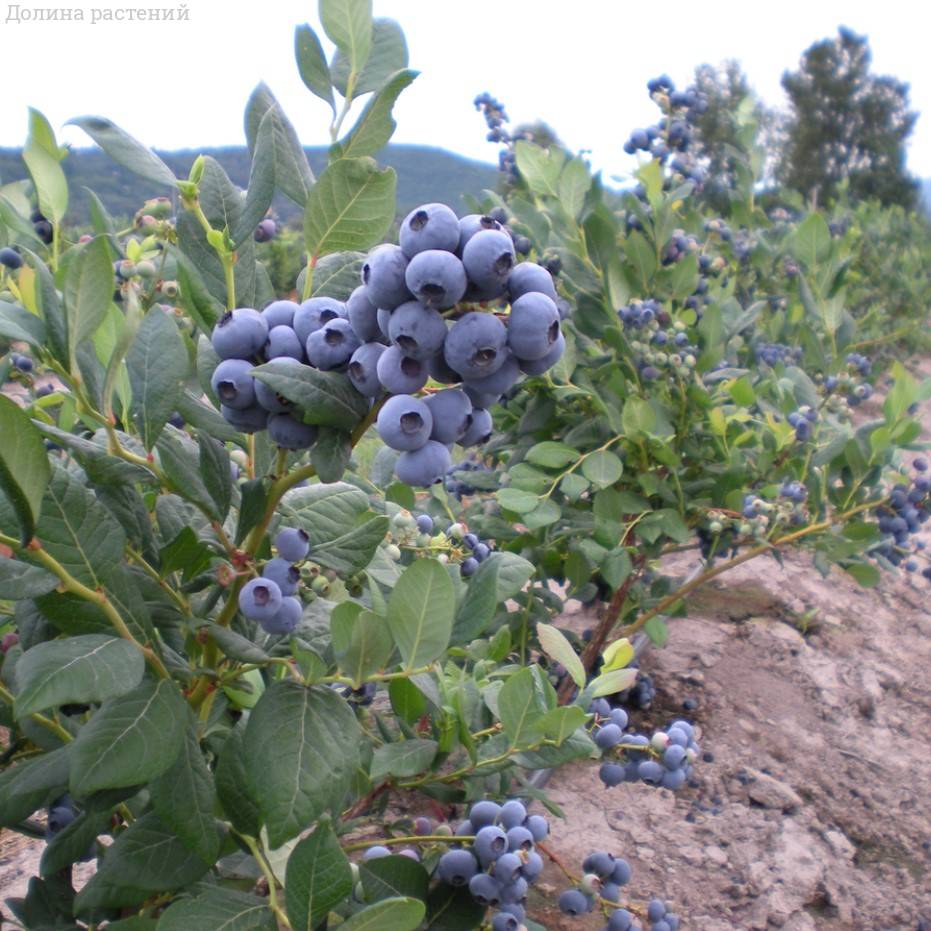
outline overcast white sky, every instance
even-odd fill
[[[620,150],[630,128],[652,121],[657,113],[645,94],[645,80],[665,70],[679,83],[687,82],[696,64],[738,57],[762,98],[773,105],[783,101],[779,80],[783,70],[795,67],[803,50],[815,40],[833,35],[840,22],[870,37],[875,73],[890,73],[911,84],[911,108],[929,114],[919,118],[909,149],[909,168],[921,177],[931,177],[931,70],[928,47],[931,13],[920,0],[831,0],[758,4],[749,0],[653,3],[629,0],[374,0],[374,14],[398,19],[407,33],[411,65],[422,73],[395,108],[399,127],[394,141],[437,145],[483,161],[496,161],[496,147],[484,141],[485,125],[471,103],[476,94],[487,89],[504,102],[514,122],[545,118],[572,149],[591,149],[594,164],[608,174],[627,175],[634,162]],[[107,116],[152,147],[179,148],[243,143],[242,108],[255,83],[265,79],[282,103],[306,145],[327,143],[328,107],[303,88],[293,60],[293,27],[306,20],[319,30],[314,0],[188,0],[189,22],[90,24],[92,7],[177,7],[177,0],[26,0],[20,8],[67,6],[85,9],[85,22],[7,22],[12,5],[0,0],[0,53],[5,77],[0,112],[0,145],[20,145],[25,138],[27,105],[43,110],[58,130],[69,117],[86,114]],[[80,146],[90,143],[80,130],[68,126],[60,137]]]

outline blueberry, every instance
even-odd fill
[[[614,787],[625,781],[625,771],[623,765],[613,762],[604,762],[599,769],[599,777],[606,787]]]
[[[545,817],[538,815],[530,815],[525,823],[525,825],[531,833],[535,842],[541,842],[549,835],[549,825]]]
[[[654,898],[648,903],[647,912],[647,916],[650,921],[655,922],[659,921],[665,916],[667,909],[665,903],[661,900]]]
[[[402,453],[395,466],[395,474],[400,481],[415,487],[427,487],[442,481],[451,464],[450,453],[446,446],[430,439],[425,445],[416,450]]]
[[[511,852],[515,852],[519,850],[528,851],[532,849],[534,844],[533,836],[529,830],[521,824],[508,828],[507,835],[508,848]]]
[[[637,771],[639,778],[648,784],[659,785],[662,781],[667,771],[662,765],[652,760],[645,760],[638,764]]]
[[[591,907],[591,900],[587,897],[578,889],[566,890],[561,894],[558,900],[558,907],[564,913],[569,915],[576,916],[588,913]]]
[[[929,465],[927,460],[923,457],[916,457],[912,463],[913,468],[917,471],[922,472],[927,472]]]
[[[603,851],[595,851],[584,859],[583,864],[583,869],[585,873],[593,873],[603,880],[607,880],[611,876],[614,869],[615,859],[611,854]]]
[[[391,313],[388,329],[389,338],[406,357],[424,361],[434,356],[442,349],[447,333],[446,323],[437,310],[426,307],[417,301],[410,301],[401,305]]]
[[[620,899],[620,888],[618,885],[611,882],[605,882],[602,887],[599,893],[601,898],[614,903],[618,903]]]
[[[324,371],[335,369],[348,363],[352,355],[361,345],[348,320],[339,318],[327,322],[322,328],[311,333],[307,340],[306,351],[308,361],[316,367]]]
[[[473,555],[477,562],[481,563],[487,558],[490,552],[490,548],[487,544],[479,542],[473,548]]]
[[[238,430],[245,433],[254,433],[266,429],[269,412],[257,403],[245,409],[239,410],[221,404],[220,412],[224,419]]]
[[[30,357],[17,353],[11,355],[12,357],[14,366],[20,371],[26,373],[33,371],[34,367],[34,362]]]
[[[412,394],[424,387],[428,379],[428,366],[424,362],[406,357],[397,346],[390,346],[379,357],[376,366],[377,377],[384,389],[395,395],[406,394]]]
[[[501,905],[500,912],[502,912],[514,916],[519,922],[523,922],[526,917],[526,911],[522,904],[518,903],[506,902]]]
[[[542,873],[544,866],[543,861],[539,854],[534,851],[528,851],[524,859],[524,863],[521,869],[521,873],[526,880],[531,883]]]
[[[519,380],[521,373],[518,360],[512,355],[508,353],[503,364],[494,373],[482,378],[468,378],[465,383],[465,387],[472,397],[472,392],[476,392],[481,395],[499,397],[510,389]]]
[[[665,772],[659,783],[662,787],[676,792],[684,784],[687,777],[685,769],[676,769]]]
[[[557,294],[552,276],[548,270],[539,264],[531,262],[523,262],[514,266],[508,278],[507,285],[508,294],[512,304],[519,298],[528,293],[541,293],[548,297],[555,303]]]
[[[77,817],[77,813],[69,796],[65,795],[53,802],[48,811],[46,830],[46,840],[49,841],[74,821]]]
[[[459,440],[459,444],[464,447],[483,445],[488,441],[492,433],[493,427],[492,417],[487,410],[480,408],[473,408],[472,415],[472,421],[467,431]]]
[[[383,406],[378,415],[376,425],[383,442],[393,449],[401,451],[411,451],[420,449],[428,442],[433,425],[433,419],[429,408],[424,402],[409,395],[402,394],[390,398]]]
[[[257,355],[265,345],[268,337],[268,324],[258,311],[251,308],[237,308],[224,314],[214,328],[211,338],[213,349],[221,359],[247,359]]]
[[[513,353],[522,360],[536,361],[545,357],[557,342],[561,332],[559,313],[554,301],[546,295],[532,290],[513,301],[508,322],[508,343]]]
[[[461,383],[461,377],[458,373],[451,369],[445,359],[443,353],[439,353],[428,361],[428,370],[430,378],[439,383],[452,385]]]
[[[476,835],[478,828],[471,820],[467,819],[459,823],[454,833],[458,837],[463,837]]]
[[[426,250],[443,250],[451,253],[455,251],[459,243],[460,233],[459,221],[454,212],[443,203],[429,203],[416,208],[407,215],[400,225],[399,234],[400,247],[405,256],[409,259]]]
[[[294,406],[292,402],[277,393],[267,384],[257,379],[256,378],[254,387],[256,400],[261,407],[270,413],[276,414],[281,413],[286,413],[292,410]]]
[[[274,581],[278,586],[283,596],[292,596],[296,594],[300,580],[300,571],[287,559],[280,556],[266,562],[262,570],[262,577]]]
[[[382,334],[378,324],[376,307],[369,298],[367,288],[363,285],[359,285],[351,294],[346,302],[347,316],[354,331],[362,342],[373,342],[382,340]]]
[[[465,559],[460,565],[460,575],[466,578],[472,576],[477,570],[479,566],[479,562],[474,557],[470,556]]]
[[[265,358],[269,360],[276,358],[292,358],[302,362],[304,358],[304,348],[296,333],[290,326],[284,325],[274,326],[270,331],[265,348]]]
[[[504,294],[508,279],[514,266],[515,250],[510,237],[503,231],[483,230],[474,234],[463,247],[462,262],[472,288],[470,290],[479,300],[488,300]]]
[[[478,232],[484,230],[493,230],[502,231],[503,227],[501,222],[491,216],[478,214],[471,214],[460,218],[459,223],[460,234],[458,246],[456,251],[460,256],[467,242]]]
[[[633,923],[633,916],[627,909],[617,909],[612,912],[608,919],[607,931],[631,931],[631,927]]]
[[[277,225],[273,219],[269,218],[265,218],[259,222],[254,232],[254,238],[256,242],[262,243],[267,242],[274,238],[277,232]]]
[[[382,342],[387,342],[391,315],[393,311],[380,308],[376,312],[376,321],[380,333]]]
[[[609,879],[611,883],[619,886],[623,886],[630,882],[632,875],[632,871],[628,862],[622,858],[615,858],[614,868]]]
[[[367,397],[375,397],[381,393],[382,387],[378,377],[378,372],[377,368],[379,359],[387,349],[381,342],[369,342],[363,344],[351,355],[347,372],[350,380],[358,392]]]
[[[686,754],[686,749],[680,745],[676,744],[670,744],[663,753],[662,764],[669,770],[674,770],[679,768],[685,762]]]
[[[280,448],[295,450],[306,449],[313,445],[317,437],[317,430],[314,426],[305,424],[290,414],[286,413],[279,413],[268,416],[267,427],[270,440]]]
[[[523,824],[527,817],[527,812],[523,803],[518,800],[508,800],[502,807],[498,817],[498,821],[506,830]]]
[[[300,308],[296,302],[288,300],[276,300],[269,304],[261,311],[261,315],[265,320],[270,332],[274,327],[283,326],[292,327],[295,312]]]
[[[609,717],[611,710],[611,704],[604,698],[599,698],[592,701],[587,711],[600,717]]]
[[[686,731],[679,727],[672,725],[666,733],[671,744],[676,744],[682,747],[687,747],[689,742],[690,736]]]
[[[469,881],[468,885],[471,896],[479,905],[487,907],[497,907],[501,901],[501,884],[493,877],[485,873],[476,873]]]
[[[520,925],[520,921],[514,916],[505,912],[498,911],[492,917],[491,931],[519,931]]]
[[[548,353],[540,359],[532,361],[528,360],[520,360],[520,368],[525,374],[532,375],[540,375],[552,368],[561,358],[565,351],[566,345],[564,336],[561,331],[559,336]]]
[[[298,625],[302,617],[303,605],[299,598],[292,596],[283,596],[281,606],[275,615],[270,620],[259,620],[260,625],[265,632],[272,635],[283,635],[290,634]]]
[[[280,588],[274,581],[262,578],[250,580],[240,591],[238,599],[239,608],[246,617],[259,621],[270,621],[282,606],[283,597]]]
[[[452,253],[435,249],[430,249],[419,253],[411,259],[405,273],[405,281],[409,290],[425,306],[442,310],[451,308],[461,300],[465,293],[468,282],[462,262]]]
[[[405,281],[405,273],[408,261],[400,247],[390,244],[382,244],[370,251],[362,268],[361,278],[369,300],[375,307],[389,311],[412,298]]]
[[[474,803],[470,809],[469,814],[469,820],[476,830],[480,830],[483,827],[494,824],[497,819],[501,809],[500,805],[493,801],[487,800]]]
[[[427,514],[421,514],[416,517],[417,528],[419,532],[428,535],[433,533],[434,527],[434,522],[431,516]]]
[[[507,331],[503,323],[491,314],[470,312],[455,323],[447,335],[444,348],[444,356],[449,366],[464,378],[480,379],[492,374],[502,366],[508,357],[506,350]]]
[[[496,825],[486,825],[479,830],[475,837],[474,850],[481,863],[486,866],[508,851],[509,847],[507,834],[502,828]]]
[[[462,389],[472,404],[473,408],[487,409],[497,404],[501,396],[498,394],[492,394],[484,393],[472,387],[471,385],[463,383]]]
[[[367,848],[362,855],[362,861],[368,861],[376,859],[392,855],[390,849],[381,845],[374,845],[374,846]]]
[[[47,245],[51,243],[53,239],[53,228],[51,223],[45,219],[40,219],[34,223],[34,232],[41,241]]]
[[[15,270],[21,267],[23,263],[22,257],[13,248],[5,247],[0,250],[0,264],[12,270]]]
[[[221,362],[214,371],[211,377],[211,387],[223,405],[236,410],[244,410],[254,405],[256,400],[255,389],[255,381],[251,374],[253,367],[251,362],[240,359],[230,358]]]
[[[309,337],[329,322],[345,318],[347,314],[346,306],[341,302],[328,297],[315,297],[304,301],[295,312],[294,316],[293,327],[302,345],[306,347]]]
[[[494,875],[497,880],[504,884],[510,883],[519,877],[520,872],[523,862],[516,853],[506,852],[499,856],[496,861],[493,870]]]
[[[278,532],[275,538],[275,545],[280,557],[292,563],[303,560],[308,555],[310,547],[309,536],[302,528],[284,528]]]
[[[472,877],[478,872],[478,864],[472,853],[463,849],[455,849],[448,851],[441,856],[437,864],[437,874],[441,880],[449,885],[458,887],[467,885]]]
[[[525,902],[529,886],[528,882],[519,872],[510,882],[502,885],[502,902],[505,904],[520,904]]]
[[[612,722],[622,729],[627,726],[629,719],[626,711],[621,708],[612,708],[609,713],[609,717]]]

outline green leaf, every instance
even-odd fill
[[[342,803],[358,767],[362,736],[354,714],[345,701],[328,688],[302,687],[295,682],[281,681],[270,685],[251,713],[245,736],[245,749],[247,771],[261,810],[271,845],[276,847],[293,837],[328,810]]]
[[[424,867],[406,856],[392,855],[373,859],[360,863],[360,877],[367,902],[374,902],[398,896],[426,900],[428,892],[429,877]]]
[[[58,577],[40,567],[0,555],[0,600],[21,601],[40,596],[54,590],[59,584]]]
[[[418,71],[402,70],[394,74],[379,90],[366,105],[352,129],[340,145],[340,157],[345,158],[374,155],[389,141],[396,127],[396,123],[391,114],[393,106],[400,94],[417,77]]]
[[[225,311],[224,304],[208,290],[200,273],[192,260],[179,249],[170,247],[168,253],[176,258],[176,278],[178,283],[180,304],[204,332],[209,334]]]
[[[161,679],[156,682],[145,681],[130,693],[107,700],[80,731],[73,744],[70,783],[72,793],[79,797],[104,789],[144,784],[165,772],[174,762],[182,747],[187,707],[175,682]]]
[[[633,266],[636,272],[638,284],[643,288],[645,292],[649,292],[653,276],[656,270],[657,262],[656,252],[640,231],[633,231],[628,236],[624,246],[624,251],[628,260]]]
[[[162,914],[158,920],[158,931],[239,931],[277,931],[277,923],[268,907],[267,900],[229,888],[211,887],[201,892],[196,898],[181,898],[172,903]]]
[[[333,252],[365,250],[382,241],[395,216],[396,173],[390,168],[382,169],[370,158],[343,158],[329,165],[321,175],[307,200],[304,221],[305,247],[312,260]]]
[[[106,316],[111,303],[114,290],[114,272],[107,237],[97,236],[88,243],[74,247],[75,253],[68,265],[65,278],[64,296],[68,322],[69,355],[74,360],[79,346],[91,340]]]
[[[311,462],[315,467],[318,478],[324,483],[333,483],[342,479],[351,459],[352,449],[349,433],[329,427],[319,427],[317,439],[311,449]]]
[[[34,314],[18,306],[0,300],[0,335],[12,341],[25,341],[35,348],[39,348],[43,346],[46,340],[46,328],[42,320]]]
[[[392,709],[405,721],[409,724],[414,724],[426,711],[427,705],[425,696],[408,678],[398,678],[390,682],[388,691]]]
[[[607,450],[599,450],[589,455],[582,463],[581,470],[584,476],[594,485],[598,488],[604,488],[612,485],[621,478],[623,471],[623,465],[621,459],[615,454]]]
[[[81,859],[85,858],[90,850],[96,850],[96,839],[100,834],[107,833],[112,827],[113,809],[120,799],[133,789],[116,792],[99,793],[83,803],[83,809],[73,821],[52,838],[43,851],[40,862],[40,875],[50,877]]]
[[[170,168],[153,152],[108,119],[94,116],[85,116],[72,119],[67,123],[80,127],[116,162],[150,183],[161,186],[175,187],[177,179]]]
[[[548,657],[563,665],[573,680],[580,688],[584,687],[586,676],[585,670],[580,659],[569,641],[559,629],[548,624],[538,623],[536,628],[541,647]]]
[[[265,216],[274,197],[276,185],[276,163],[277,159],[275,126],[277,118],[277,108],[270,107],[260,121],[253,153],[248,184],[242,211],[237,220],[235,227],[230,231],[234,249],[254,235],[257,225]]]
[[[243,482],[240,488],[241,496],[241,503],[235,538],[235,542],[238,546],[262,518],[268,498],[269,483],[267,479],[263,477]]]
[[[813,270],[829,255],[831,247],[831,239],[829,227],[823,216],[818,213],[812,213],[798,225],[793,234],[790,243],[790,247],[793,254],[808,270]]]
[[[358,252],[338,252],[322,257],[315,267],[311,296],[326,296],[345,301],[359,284],[362,267],[365,261],[366,254]],[[302,287],[304,274],[307,269],[302,269],[298,285],[298,291]]]
[[[386,18],[374,18],[372,25],[372,48],[366,64],[359,74],[353,88],[353,97],[356,98],[381,88],[392,74],[408,66],[408,50],[402,29],[396,21]],[[346,96],[350,65],[346,56],[338,49],[330,68],[333,84],[342,95]]]
[[[10,398],[0,395],[0,463],[0,489],[8,498],[21,528],[21,538],[24,544],[33,537],[39,517],[45,491],[50,479],[51,469],[41,436],[32,424],[28,415]]]
[[[147,313],[140,326],[126,359],[132,394],[131,412],[147,451],[153,448],[166,422],[176,410],[184,379],[189,375],[189,359],[182,337],[173,318],[156,306]]]
[[[30,108],[30,132],[22,151],[22,155],[35,189],[40,211],[56,225],[61,223],[67,211],[69,197],[66,177],[60,163],[60,156],[51,151],[55,147],[53,139],[44,138],[39,125],[44,128],[46,136],[51,132],[47,122],[38,112]]]
[[[864,563],[851,563],[843,567],[845,571],[849,574],[863,587],[873,587],[877,585],[881,578],[881,574],[878,568],[872,564]]]
[[[352,679],[354,688],[359,688],[368,676],[375,674],[386,664],[394,648],[391,632],[385,619],[369,611],[361,611],[351,624],[349,642],[345,649],[338,650],[334,641],[334,648],[339,669],[347,676]]]
[[[214,812],[217,797],[213,777],[198,743],[196,732],[197,724],[192,713],[187,711],[188,722],[180,750],[173,764],[150,785],[153,807],[164,825],[172,830],[188,849],[210,864],[215,862],[219,849],[219,838]]]
[[[214,519],[219,520],[219,508],[200,477],[200,451],[197,445],[185,431],[169,426],[158,436],[157,445],[159,462],[169,484],[179,496],[192,503]]]
[[[550,740],[555,741],[559,746],[580,728],[586,721],[588,716],[582,708],[576,705],[557,707],[547,712],[537,720],[534,726],[537,733]]]
[[[506,487],[498,490],[495,495],[501,507],[519,514],[526,514],[536,509],[539,505],[541,500],[538,494],[511,487]]]
[[[71,703],[92,704],[125,694],[138,686],[144,673],[145,665],[141,651],[128,641],[120,638],[97,635],[87,635],[40,643],[25,652],[16,664],[16,678],[19,688],[14,707],[15,718],[19,720],[31,713]]]
[[[587,688],[585,694],[590,699],[612,694],[633,687],[638,674],[637,668],[624,668],[607,672],[593,679]]]
[[[367,63],[372,47],[373,20],[371,0],[320,0],[319,9],[320,19],[326,34],[348,61],[350,70],[359,73]]]
[[[300,76],[304,84],[312,93],[329,104],[335,116],[336,110],[330,72],[320,40],[315,31],[307,23],[296,27],[294,41],[296,59]]]
[[[339,927],[344,931],[398,931],[415,931],[420,925],[426,913],[425,902],[413,898],[403,897],[395,897],[382,900],[354,914]]]
[[[581,454],[578,450],[566,444],[554,441],[545,441],[532,446],[525,456],[528,462],[548,468],[561,469],[576,461]]]
[[[565,159],[564,153],[557,149],[546,149],[525,140],[517,140],[515,147],[515,153],[518,170],[534,193],[559,198],[558,181]]]
[[[57,749],[17,762],[0,773],[0,827],[11,827],[30,815],[64,790],[67,786],[70,763],[71,744],[67,744]]]
[[[535,723],[548,711],[539,693],[533,674],[529,667],[524,667],[507,679],[498,694],[498,710],[500,720],[511,747],[519,747],[533,742]]]
[[[406,668],[411,669],[434,661],[442,655],[449,643],[455,611],[455,594],[451,580],[444,566],[437,560],[424,558],[416,561],[403,572],[389,597],[387,621]]]
[[[698,257],[694,254],[689,254],[675,263],[672,267],[670,275],[670,287],[674,300],[685,301],[695,290],[699,282],[699,274]]]
[[[312,560],[347,577],[367,567],[379,545],[383,541],[388,528],[388,517],[370,510],[368,496],[356,486],[343,482],[328,484],[317,484],[291,490],[283,498],[280,511],[287,526],[297,526],[309,533]]]
[[[410,777],[420,774],[428,768],[436,756],[439,746],[436,741],[424,739],[410,739],[396,742],[383,744],[375,749],[371,766],[370,774],[373,784],[383,780],[385,776]]]
[[[295,846],[287,862],[285,881],[285,906],[294,931],[314,931],[324,920],[330,911],[352,892],[353,880],[349,862],[341,847],[328,819],[323,819],[312,833]]]
[[[69,451],[80,464],[91,481],[98,485],[132,484],[154,480],[151,472],[144,467],[118,458],[109,454],[106,447],[105,434],[101,431],[91,440],[61,430],[34,418],[32,422],[41,434]],[[117,434],[124,440],[125,435]]]
[[[244,745],[245,721],[231,730],[219,753],[215,777],[217,794],[223,810],[237,831],[252,836],[258,836],[261,823],[259,807],[247,775]]]
[[[279,360],[273,360],[252,370],[253,375],[271,387],[276,392],[301,407],[304,412],[305,422],[337,428],[348,432],[368,413],[368,401],[353,387],[346,374],[319,370],[307,365],[299,366],[287,365]]]
[[[573,219],[578,219],[585,202],[585,197],[592,184],[592,178],[588,167],[581,158],[575,157],[566,162],[559,177],[558,186],[558,191],[560,202]]]
[[[653,644],[661,648],[668,642],[669,635],[666,623],[659,617],[654,617],[649,619],[643,628],[644,632],[649,638]]]
[[[199,433],[197,438],[200,449],[200,473],[205,489],[215,505],[215,512],[221,522],[226,518],[231,504],[233,487],[229,452],[224,444],[212,438],[205,433]]]
[[[116,839],[100,862],[97,870],[75,899],[74,912],[78,914],[103,907],[121,908],[137,905],[155,893],[183,888],[201,878],[212,866],[184,847],[180,840],[165,827],[154,812],[149,812],[130,824]]]
[[[631,397],[625,402],[622,414],[622,422],[625,433],[631,435],[650,435],[656,427],[656,416],[649,402],[639,398]]]

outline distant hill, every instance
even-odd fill
[[[375,156],[380,164],[394,167],[398,174],[398,211],[401,216],[419,204],[437,201],[447,203],[459,212],[465,212],[462,194],[479,195],[483,189],[496,187],[497,172],[494,166],[465,158],[442,149],[415,145],[389,145]],[[114,217],[129,220],[146,198],[167,192],[149,184],[115,163],[99,148],[73,148],[63,163],[71,194],[68,220],[77,226],[89,223],[88,201],[82,187],[93,189]],[[198,154],[210,155],[221,164],[235,184],[242,188],[247,186],[250,164],[249,152],[244,145],[193,150],[157,151],[159,155],[179,178],[187,177],[192,162]],[[0,182],[5,183],[28,177],[19,148],[0,148]],[[299,222],[299,209],[285,197],[278,197],[273,205],[281,221]],[[316,175],[326,166],[326,147],[311,147],[306,149],[309,162]]]

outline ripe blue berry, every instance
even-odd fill
[[[306,449],[313,445],[317,437],[316,426],[305,424],[288,413],[270,414],[267,424],[269,438],[273,443],[281,448],[295,450]]]
[[[258,621],[271,620],[281,607],[283,597],[279,586],[272,580],[261,578],[250,580],[240,591],[238,598],[239,608],[246,617]]]
[[[381,393],[382,387],[378,377],[377,365],[381,355],[386,351],[386,347],[379,342],[369,342],[362,345],[352,353],[347,371],[350,381],[359,393],[367,397],[375,397]]]
[[[661,900],[654,898],[648,903],[647,912],[647,916],[649,920],[655,922],[659,921],[665,916],[667,909],[665,903]]]
[[[293,328],[302,345],[306,347],[309,336],[329,323],[338,319],[344,319],[347,314],[346,305],[339,301],[328,297],[316,297],[304,301],[295,312],[293,322]]]
[[[591,904],[591,900],[587,897],[578,889],[566,890],[561,894],[558,900],[558,904],[559,908],[563,913],[574,916],[585,914],[590,910]]]
[[[539,264],[531,262],[523,262],[514,266],[508,278],[507,285],[508,293],[512,304],[519,298],[528,293],[535,292],[541,293],[550,298],[555,304],[557,294],[552,276],[549,271]]]
[[[0,250],[0,263],[11,270],[15,270],[21,267],[23,263],[22,257],[13,248],[5,247]]]
[[[254,378],[250,373],[254,367],[251,362],[240,359],[230,358],[221,362],[214,371],[211,377],[211,386],[221,403],[230,408],[237,410],[244,410],[254,405],[256,400]]]
[[[608,920],[607,931],[630,931],[633,923],[633,916],[627,909],[617,909],[611,913]]]
[[[406,357],[397,346],[390,346],[379,357],[376,365],[377,377],[383,388],[394,395],[412,394],[421,389],[426,383],[428,379],[428,365],[422,361]]]
[[[615,860],[611,854],[603,851],[595,851],[583,860],[583,870],[587,873],[593,873],[603,880],[608,879],[614,870]]]
[[[298,625],[302,617],[303,605],[299,598],[292,596],[284,596],[281,606],[275,615],[269,620],[259,620],[260,625],[266,633],[274,635],[285,635],[291,633]]]
[[[409,301],[401,305],[392,312],[389,320],[388,333],[390,341],[398,347],[405,356],[424,361],[434,356],[442,349],[447,333],[446,323],[437,310],[425,306],[418,301]]]
[[[362,280],[369,301],[377,308],[389,311],[412,298],[405,281],[405,273],[408,260],[398,245],[382,244],[370,251],[362,268]]]
[[[262,570],[262,577],[273,581],[277,584],[283,595],[290,596],[296,594],[300,580],[300,571],[286,559],[279,556],[266,562]]]
[[[384,443],[393,449],[401,451],[419,450],[428,442],[433,425],[432,413],[424,402],[405,394],[391,397],[383,406],[378,415],[376,423],[378,432]]]
[[[532,849],[534,844],[533,834],[521,824],[512,827],[507,830],[508,849],[513,852],[520,850],[528,851]]]
[[[513,244],[507,233],[499,230],[481,230],[473,235],[464,246],[462,253],[462,263],[477,298],[486,300],[501,296],[505,291],[510,274],[514,266],[515,252]]]
[[[545,357],[557,342],[561,332],[559,313],[555,303],[551,298],[544,294],[534,291],[525,294],[513,301],[508,322],[508,343],[515,356],[522,360],[536,361]]]
[[[661,784],[663,778],[667,772],[662,765],[652,760],[647,760],[639,763],[637,771],[640,779],[649,784],[656,785]]]
[[[464,378],[479,379],[494,373],[503,365],[508,356],[506,349],[507,331],[503,323],[491,314],[470,312],[457,321],[450,330],[445,341],[444,354],[447,364]]]
[[[460,236],[456,253],[461,256],[462,251],[469,239],[481,230],[494,230],[503,231],[503,226],[499,221],[491,216],[478,214],[472,214],[462,217],[459,221]]]
[[[523,803],[518,800],[508,800],[502,807],[498,817],[498,821],[506,830],[523,824],[527,817],[527,812]]]
[[[623,765],[613,762],[604,762],[599,769],[599,777],[606,787],[614,787],[625,781],[625,770]]]
[[[295,302],[288,300],[276,300],[269,304],[261,311],[261,315],[265,320],[270,332],[275,327],[281,326],[292,327],[295,312],[299,309],[299,305]]]
[[[221,404],[220,412],[224,419],[237,429],[244,433],[254,433],[266,429],[269,413],[264,407],[257,403],[250,407],[240,410]]]
[[[221,359],[249,359],[258,354],[264,347],[268,337],[268,324],[258,311],[251,308],[237,308],[224,314],[213,330],[211,340],[214,350]]]
[[[483,396],[482,400],[490,396],[496,399],[506,392],[518,381],[521,373],[518,359],[508,352],[502,365],[494,372],[482,378],[471,377],[465,380],[464,387],[470,398],[481,399],[476,398],[476,393]],[[490,405],[480,403],[476,404],[473,400],[474,406],[485,407]]]
[[[467,885],[472,877],[478,872],[478,864],[472,853],[464,849],[448,850],[441,856],[437,864],[437,874],[441,880],[451,886],[458,887]]]
[[[542,873],[544,865],[542,859],[539,854],[534,851],[530,851],[526,855],[524,863],[521,869],[521,873],[527,881],[531,883]]]
[[[479,830],[475,837],[474,846],[475,852],[482,864],[486,866],[508,851],[508,837],[504,830],[496,825],[487,825]]]
[[[338,317],[326,323],[318,330],[311,333],[307,340],[305,349],[309,363],[324,371],[332,370],[348,363],[352,355],[361,345],[348,320]]]
[[[371,342],[380,341],[382,337],[377,318],[377,307],[370,301],[368,291],[364,285],[360,285],[350,295],[346,302],[346,307],[348,319],[354,331],[362,342]]]
[[[460,233],[459,221],[454,212],[447,206],[441,203],[429,203],[416,208],[405,217],[400,226],[399,233],[400,248],[409,260],[426,250],[443,250],[451,253],[455,251],[459,243]]]
[[[515,853],[507,852],[498,857],[495,863],[493,871],[495,878],[503,884],[511,883],[518,878],[523,862],[519,856]]]
[[[478,830],[488,825],[492,825],[497,819],[500,812],[501,806],[495,802],[488,800],[474,803],[469,812],[469,820],[474,827]]]
[[[451,465],[451,457],[447,446],[433,440],[429,440],[417,450],[402,453],[395,464],[395,473],[398,479],[406,484],[417,487],[428,487],[443,480]]]
[[[417,528],[420,533],[427,534],[433,533],[434,527],[434,522],[431,516],[427,514],[421,514],[416,517]]]
[[[549,825],[545,817],[538,815],[530,815],[525,823],[525,825],[531,833],[535,842],[539,843],[545,839],[549,833]]]
[[[623,733],[620,727],[613,723],[609,723],[601,727],[595,735],[595,742],[598,747],[602,749],[610,749],[623,741]]]
[[[493,428],[493,423],[491,415],[487,410],[475,407],[472,412],[472,420],[466,432],[458,441],[461,446],[466,447],[483,445],[490,439]]]
[[[610,877],[610,882],[619,886],[627,885],[632,877],[632,871],[628,862],[622,858],[615,858],[614,868]]]
[[[275,545],[280,557],[292,563],[297,562],[305,558],[308,554],[310,547],[308,534],[302,528],[284,528],[278,532],[275,538]]]
[[[499,911],[492,916],[492,923],[491,927],[492,931],[519,931],[520,925],[520,921],[514,916],[503,911]]]
[[[374,846],[367,848],[362,855],[362,861],[368,861],[374,859],[390,856],[391,852],[389,848],[381,845],[374,845]]]
[[[488,907],[497,907],[501,901],[501,884],[494,878],[486,873],[478,873],[469,880],[469,891],[475,901],[480,905]]]
[[[521,370],[528,375],[540,375],[552,368],[561,358],[565,352],[566,344],[564,335],[560,332],[559,336],[548,353],[539,360],[519,360]]]

